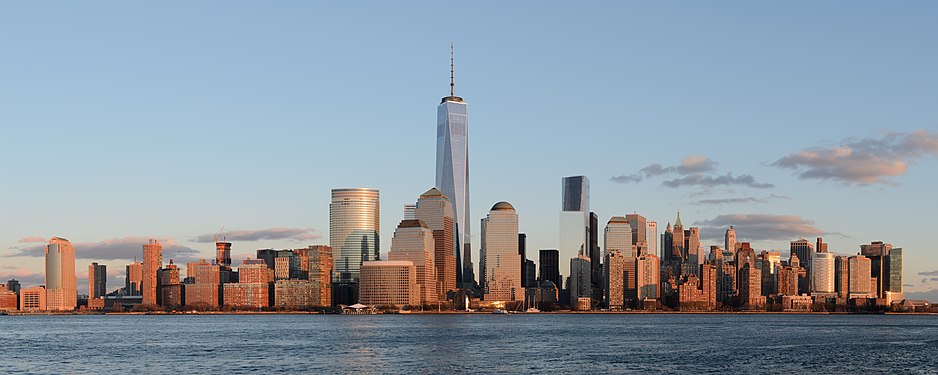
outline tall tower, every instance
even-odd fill
[[[162,265],[162,246],[158,240],[150,239],[148,244],[143,245],[143,269],[142,288],[143,296],[142,303],[145,305],[154,305],[158,304],[157,298],[158,292],[158,272]]]
[[[421,304],[435,303],[440,300],[437,290],[438,282],[436,273],[435,250],[435,244],[433,230],[420,220],[402,220],[394,232],[388,257],[390,261],[411,261],[416,268],[417,276],[417,283],[420,287],[420,300]]]
[[[333,282],[358,282],[360,267],[363,261],[379,260],[379,191],[375,189],[363,188],[348,188],[346,189],[333,189],[330,207],[330,245],[333,249],[334,263],[334,273]]]
[[[590,257],[589,248],[589,179],[584,176],[571,176],[562,178],[562,209],[560,213],[559,247],[561,262],[560,274],[570,276],[570,268],[564,267],[570,264],[565,261],[579,256]]]
[[[525,292],[521,285],[521,257],[518,253],[518,216],[513,206],[507,202],[498,202],[492,208],[487,217],[482,220],[480,259],[480,268],[485,294],[484,299],[488,301],[512,301],[523,300]]]
[[[454,55],[451,45],[451,91],[449,96],[443,97],[438,108],[436,155],[436,185],[449,200],[453,204],[455,221],[456,269],[463,270],[456,281],[468,286],[474,282],[474,274],[472,270],[471,253],[470,217],[469,164],[468,131],[468,107],[461,97],[455,96],[454,87]],[[463,254],[460,258],[460,248]]]
[[[53,237],[45,249],[45,275],[47,310],[74,310],[77,305],[77,295],[75,269],[75,253],[72,244],[65,238]]]
[[[735,254],[737,241],[734,226],[731,225],[725,232],[725,250],[731,252]]]

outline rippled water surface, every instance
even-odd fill
[[[881,373],[935,373],[938,369],[938,316],[781,315],[540,315],[384,315],[374,316],[296,315],[139,316],[0,316],[0,373],[227,373],[443,373],[614,373],[644,371],[678,373]]]

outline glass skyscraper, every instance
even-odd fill
[[[560,214],[560,261],[561,268],[560,273],[567,276],[571,276],[567,260],[581,256],[586,257],[590,256],[588,232],[589,232],[589,179],[584,176],[572,176],[562,178],[562,210]]]
[[[334,252],[334,273],[333,280],[340,282],[358,282],[361,264],[365,261],[379,260],[379,191],[375,189],[361,188],[349,188],[347,189],[333,189],[330,207],[330,244]]]
[[[442,98],[441,103],[438,107],[436,163],[436,185],[453,205],[455,216],[455,243],[456,269],[462,271],[457,276],[457,282],[473,283],[474,275],[472,271],[469,219],[470,200],[469,183],[468,134],[468,118],[467,105],[462,98],[454,95],[454,86],[451,74],[451,92],[449,96]],[[463,256],[459,256],[462,248]]]

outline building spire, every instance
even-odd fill
[[[451,95],[449,96],[455,96],[454,93],[454,45],[455,44],[451,43],[451,84],[450,82],[451,90]]]
[[[679,226],[683,228],[683,226],[680,217],[680,211],[678,211],[677,214],[677,219],[675,225],[675,227],[677,227]]]

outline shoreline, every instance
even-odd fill
[[[351,314],[329,313],[298,311],[215,311],[187,312],[51,312],[17,312],[0,313],[0,316],[138,316],[142,315],[151,316],[219,315],[359,315],[489,315],[496,315],[488,311],[483,312],[477,311],[418,311],[366,314]],[[505,315],[857,315],[861,316],[876,315],[899,315],[938,316],[938,312],[782,312],[760,311],[553,311],[532,313],[526,312],[513,312]]]

